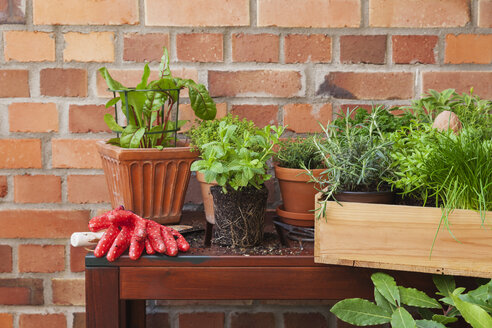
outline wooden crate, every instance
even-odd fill
[[[485,225],[481,225],[480,215],[474,211],[464,210],[455,210],[449,217],[452,232],[459,242],[455,241],[445,227],[441,226],[431,255],[431,246],[441,218],[441,210],[437,208],[375,204],[351,203],[343,202],[341,206],[335,202],[328,202],[326,216],[315,220],[315,262],[320,263],[431,273],[483,277],[492,278],[492,231],[491,226],[492,212],[487,212]]]

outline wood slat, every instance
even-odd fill
[[[86,322],[87,328],[98,328],[102,327],[109,328],[120,328],[120,310],[119,289],[118,278],[119,280],[118,268],[86,268],[85,273],[86,301]]]

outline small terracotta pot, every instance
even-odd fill
[[[395,192],[390,191],[372,192],[360,192],[342,191],[334,194],[334,198],[338,201],[349,202],[370,203],[389,204],[393,204],[395,201]]]
[[[210,189],[212,186],[216,186],[218,184],[213,180],[212,183],[208,183],[205,181],[204,174],[200,172],[196,172],[196,176],[201,188],[202,200],[203,200],[206,219],[210,224],[215,224],[215,218],[214,211],[213,198]]]
[[[123,148],[108,144],[101,140],[96,144],[101,158],[110,195],[111,204],[113,208],[122,205],[127,209],[133,211],[140,216],[154,220],[162,224],[179,223],[181,216],[182,208],[191,173],[190,168],[193,161],[197,159],[199,152],[191,152],[191,147],[182,147],[166,148],[162,150],[148,148],[144,149],[133,149]]]

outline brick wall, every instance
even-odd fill
[[[318,130],[317,120],[326,124],[338,110],[354,105],[387,104],[407,104],[428,88],[441,89],[452,87],[463,93],[473,86],[477,95],[492,99],[492,0],[227,0],[0,0],[0,255],[0,327],[28,327],[79,328],[84,326],[84,299],[83,250],[71,248],[67,239],[73,231],[84,231],[89,217],[109,207],[101,165],[94,147],[94,141],[111,137],[101,118],[107,111],[103,105],[109,96],[96,70],[105,64],[115,77],[127,84],[136,84],[142,64],[147,61],[156,70],[163,44],[170,49],[175,75],[192,78],[207,85],[222,115],[229,112],[254,120],[258,124],[287,124],[295,134]],[[151,302],[150,327],[197,327],[196,322],[202,327],[304,327],[333,327],[335,323],[324,302],[251,302],[234,303],[186,302]],[[200,202],[197,184],[192,180],[187,201],[189,207]],[[271,205],[278,201],[275,186],[271,184]]]

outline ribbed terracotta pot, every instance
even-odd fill
[[[207,183],[205,179],[204,174],[200,172],[196,172],[196,176],[201,188],[202,199],[204,204],[204,209],[207,222],[211,224],[215,224],[215,218],[214,211],[213,198],[211,193],[210,188],[218,184],[214,181],[211,183]]]
[[[100,140],[97,145],[102,162],[110,195],[111,203],[113,208],[122,205],[127,209],[133,211],[140,216],[154,220],[162,224],[179,223],[181,216],[182,208],[190,177],[190,167],[193,161],[198,157],[199,153],[191,151],[191,147],[184,147],[166,148],[162,150],[152,149],[131,149],[114,146]]]

